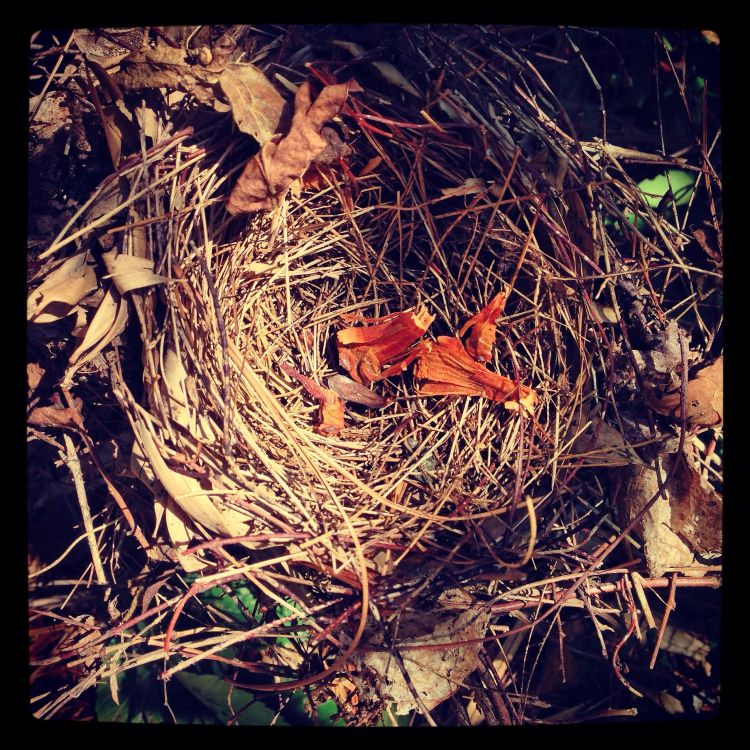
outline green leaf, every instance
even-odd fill
[[[172,714],[164,707],[163,683],[159,682],[154,667],[142,666],[117,675],[119,705],[115,704],[112,698],[109,679],[97,684],[95,709],[98,722],[132,723],[145,724],[176,722],[180,724],[216,723],[215,717],[178,684],[169,689],[169,704]]]
[[[296,726],[313,726],[315,723],[313,719],[308,713],[309,707],[308,700],[303,690],[298,689],[290,696],[281,712],[281,716],[286,720],[289,725]]]
[[[666,173],[640,182],[638,187],[649,207],[656,208],[671,186],[677,206],[685,205],[689,201],[695,182],[694,178],[690,173],[679,170],[670,170]]]
[[[338,707],[336,703],[332,698],[323,703],[319,704],[317,708],[318,718],[322,726],[346,726],[345,721],[341,718],[333,720],[332,716],[338,712]]]
[[[112,699],[110,684],[108,679],[96,685],[96,692],[95,713],[99,722],[128,722],[130,715],[130,695],[123,695],[123,684],[125,675],[121,674],[117,676],[119,698],[120,702],[118,706]]]
[[[395,725],[389,717],[388,712],[384,711],[380,718],[379,723],[380,725],[388,727],[399,726],[403,726],[407,727],[410,726],[411,717],[410,714],[399,715],[395,713],[396,703],[392,704],[391,703],[392,713],[396,720]]]
[[[214,587],[200,594],[201,600],[214,607],[241,623],[246,624],[248,620],[238,602],[246,608],[249,612],[253,613],[256,623],[261,623],[262,616],[257,605],[257,597],[254,591],[245,585],[243,581],[229,583],[232,593],[227,593],[219,586]]]
[[[237,688],[231,691],[231,708],[229,704],[231,684],[213,674],[198,675],[186,671],[182,671],[175,674],[175,679],[212,713],[218,722],[226,724],[237,711],[250,704],[239,716],[236,723],[240,725],[269,726],[276,713],[259,700],[253,693]],[[285,725],[288,723],[280,718],[274,725]]]

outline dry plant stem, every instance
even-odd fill
[[[665,610],[659,627],[657,639],[649,664],[649,669],[653,670],[655,666],[670,614],[676,607],[675,597],[676,591],[676,584],[677,578],[674,572],[671,577],[667,602],[665,606]]]
[[[502,725],[509,726],[514,723],[500,694],[502,687],[497,674],[484,648],[480,648],[479,661],[477,667],[479,674],[487,686],[487,691],[497,714]]]
[[[113,181],[119,177],[123,177],[143,166],[140,160],[142,155],[134,155],[124,160],[115,172],[104,179],[92,193],[89,199],[82,204],[59,233],[54,241],[53,246],[64,237],[68,231],[85,212],[89,208],[94,204],[96,200]],[[193,134],[193,128],[186,128],[152,147],[146,153],[155,160],[160,152],[177,145],[182,141]],[[55,250],[51,247],[39,256],[41,261]]]
[[[62,562],[77,544],[89,537],[88,531],[86,531],[72,542],[61,555],[48,565],[29,574],[29,579],[32,579],[53,569],[61,562]],[[93,529],[94,534],[106,528],[110,524],[102,524]]]
[[[362,605],[363,609],[358,629],[351,644],[329,667],[318,674],[308,678],[281,685],[255,685],[253,690],[277,692],[293,689],[317,682],[338,670],[355,650],[364,631],[366,623],[369,598],[369,584],[366,572],[367,568],[358,535],[349,517],[331,487],[300,443],[304,442],[309,447],[313,447],[308,438],[299,430],[257,377],[250,367],[245,366],[245,358],[234,347],[232,343],[228,342],[230,354],[244,379],[248,380],[255,392],[275,419],[276,423],[287,435],[291,444],[296,450],[297,454],[319,479],[327,491],[342,517],[352,537],[356,553],[360,566],[360,579],[362,586]]]
[[[59,237],[49,248],[39,255],[39,259],[43,260],[59,250],[92,230],[105,224],[111,219],[141,198],[172,179],[177,174],[194,165],[204,158],[205,153],[199,151],[166,175],[153,181],[146,187],[130,196],[119,205],[93,221],[86,226],[69,235],[65,239],[61,239],[63,232]]]
[[[572,595],[569,588],[552,598],[540,595],[525,599],[517,599],[491,605],[492,615],[504,614],[530,608],[537,608],[542,604],[550,604],[551,608],[540,617],[522,626],[505,631],[499,635],[456,642],[436,643],[424,645],[405,645],[401,647],[402,651],[440,650],[454,648],[458,645],[474,645],[480,643],[489,643],[520,634],[536,626],[541,620],[546,618],[570,601]],[[719,579],[711,577],[702,578],[674,578],[675,588],[718,588],[722,585]],[[600,594],[622,592],[624,588],[622,581],[615,583],[604,583],[592,588],[587,592],[592,596]],[[672,578],[667,578],[642,579],[642,585],[648,589],[666,588],[672,585]],[[618,572],[627,573],[626,569],[617,571],[601,571],[596,575],[604,575]],[[363,646],[360,650],[365,651],[383,649]],[[577,577],[581,574],[570,574],[562,578],[571,579]],[[584,603],[576,604],[574,599],[571,605],[585,607]],[[543,585],[550,581],[542,581],[537,585]]]
[[[222,350],[222,379],[224,407],[224,422],[223,445],[226,457],[231,459],[232,453],[232,408],[230,378],[230,364],[228,350],[226,327],[220,306],[218,294],[209,269],[202,255],[193,243],[193,249],[205,276],[214,309],[214,316],[218,331]]]
[[[46,81],[42,90],[39,95],[39,99],[29,118],[29,123],[33,123],[36,116],[43,103],[46,93],[54,79],[59,68],[62,63],[64,54],[67,52],[70,45],[74,40],[74,32],[70,34],[70,35],[68,40],[62,49],[54,66]]]
[[[636,594],[647,622],[650,629],[657,628],[645,592],[643,584],[643,579],[641,575],[635,571],[632,571],[631,577]]]
[[[628,690],[639,698],[644,698],[643,694],[633,688],[623,675],[619,654],[621,649],[637,629],[637,614],[631,597],[628,591],[627,596],[630,618],[630,622],[627,630],[625,634],[615,647],[613,652],[612,661],[613,670],[618,679]],[[622,590],[627,591],[626,586]]]
[[[485,687],[481,679],[476,674],[472,674],[467,681],[473,686],[476,686],[473,692],[473,697],[482,715],[485,722],[490,726],[498,726],[500,721],[496,714],[494,705],[487,694],[489,692]]]
[[[66,448],[66,453],[63,457],[69,468],[73,479],[86,533],[98,584],[107,584],[107,578],[105,574],[97,544],[83,479],[80,462],[72,440],[66,432],[63,436]]]
[[[132,533],[141,546],[144,551],[148,552],[151,547],[139,526],[137,525],[133,516],[120,492],[116,488],[108,476],[104,468],[98,458],[92,440],[84,430],[78,429],[76,430],[86,445],[88,453],[95,465],[117,505],[122,513]],[[74,403],[68,389],[64,387],[60,387],[69,407],[73,407]]]

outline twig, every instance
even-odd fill
[[[660,623],[657,639],[649,664],[649,669],[653,669],[656,663],[670,614],[676,607],[675,601],[677,574],[672,573],[667,602],[665,606],[665,610]]]
[[[222,377],[224,408],[223,443],[225,454],[229,460],[232,456],[232,413],[233,415],[231,396],[230,364],[227,339],[226,327],[220,305],[218,294],[210,271],[205,260],[195,244],[190,242],[204,274],[215,311],[215,319],[219,335],[222,352],[222,362],[223,366]]]
[[[96,540],[94,529],[86,494],[80,462],[73,442],[68,434],[64,432],[63,437],[67,452],[64,459],[71,472],[81,512],[98,584],[107,584],[107,578],[105,574]]]

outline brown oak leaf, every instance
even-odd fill
[[[686,389],[686,411],[687,423],[691,426],[715,426],[723,422],[723,355],[712,364],[699,370],[694,377],[688,381]],[[659,413],[677,419],[681,417],[680,390],[679,386],[661,396],[649,389],[645,389],[645,397],[650,406]]]
[[[144,88],[156,88],[169,87],[192,94],[201,103],[210,105],[215,101],[216,95],[214,86],[217,81],[215,74],[207,75],[200,65],[189,65],[187,50],[161,44],[154,48],[144,48],[130,55],[121,62],[121,72],[114,76],[117,84],[126,92],[140,90]]]
[[[309,82],[305,82],[298,88],[295,98],[295,109],[289,133],[277,143],[269,142],[247,164],[232,191],[227,206],[229,213],[233,215],[271,208],[274,199],[290,186],[292,182],[302,176],[316,157],[330,145],[321,132],[326,122],[339,113],[349,92],[362,90],[354,80],[348,82],[324,87],[317,99],[312,103]]]

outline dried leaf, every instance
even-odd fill
[[[330,388],[344,400],[353,402],[373,408],[381,408],[387,404],[388,400],[370,389],[345,376],[336,374],[328,378],[328,384]]]
[[[399,619],[397,646],[410,681],[428,712],[459,691],[462,683],[479,665],[478,655],[481,644],[460,645],[434,650],[408,650],[407,645],[458,642],[483,638],[489,622],[489,614],[484,607],[473,607],[456,616],[447,611],[437,612],[404,612]],[[389,651],[371,651],[362,656],[355,657],[354,661],[360,661],[383,678],[383,693],[396,703],[395,712],[401,716],[413,710],[421,712],[421,708],[415,700],[398,664]],[[369,639],[373,645],[382,645],[382,635],[375,633]],[[356,684],[359,680],[356,673],[352,677]]]
[[[409,352],[409,347],[423,335],[434,319],[422,306],[415,311],[406,311],[371,320],[372,325],[347,328],[337,332],[337,345],[340,364],[354,380],[362,384],[366,384],[402,371],[413,358],[415,351]]]
[[[688,381],[686,389],[686,407],[687,421],[690,426],[717,426],[723,421],[723,355],[712,364],[698,371],[693,379]],[[661,414],[677,419],[681,417],[681,403],[680,388],[678,387],[659,397],[657,390],[644,389],[644,396],[651,407]]]
[[[224,71],[229,64],[237,48],[237,44],[232,36],[228,33],[224,33],[212,46],[210,50],[206,47],[202,47],[199,55],[202,59],[201,61],[208,70],[219,72]]]
[[[670,488],[666,488],[666,495],[658,498],[634,529],[635,533],[643,539],[643,554],[649,576],[660,577],[667,568],[680,567],[688,567],[694,563],[694,555],[691,549],[670,526],[671,521]],[[656,474],[650,467],[626,466],[612,475],[618,478],[616,497],[616,507],[621,514],[623,526],[629,524],[659,490]],[[663,462],[662,481],[666,478],[670,459]]]
[[[422,97],[420,93],[403,75],[395,66],[388,62],[380,60],[370,61],[374,68],[390,83],[416,97]],[[353,57],[360,57],[366,54],[366,50],[356,43],[339,40],[334,40],[332,43],[343,48],[350,52]]]
[[[702,248],[711,259],[717,263],[722,263],[721,238],[717,233],[715,229],[707,224],[706,227],[697,229],[692,232],[693,236]],[[719,248],[715,250],[714,244]]]
[[[506,297],[503,293],[499,293],[481,311],[466,322],[459,332],[459,336],[463,336],[466,330],[471,326],[472,330],[466,343],[466,350],[470,356],[480,361],[487,361],[491,359],[496,336],[496,322],[504,308]]]
[[[36,115],[29,125],[30,135],[42,142],[52,140],[59,131],[69,125],[71,118],[71,114],[68,96],[64,91],[50,91],[45,94],[45,98],[39,103],[39,96],[30,98],[29,107],[30,113],[36,111]],[[34,156],[42,153],[42,148],[38,145],[34,146],[30,145],[33,149],[29,156]]]
[[[383,161],[383,157],[378,155],[379,156],[372,157],[359,172],[357,176],[362,177],[368,175],[374,171]]]
[[[231,107],[233,116],[239,130],[250,135],[258,141],[261,146],[269,141],[277,130],[285,102],[283,98],[257,67],[246,63],[230,63],[219,76],[219,84]]]
[[[131,50],[124,46],[116,43],[111,39],[123,38],[123,41],[133,47],[143,43],[145,33],[143,29],[133,29],[124,34],[122,29],[114,28],[104,28],[110,38],[105,37],[97,31],[83,28],[73,31],[74,41],[79,50],[89,58],[93,57],[98,62],[105,61],[111,65],[127,57]]]
[[[708,43],[716,45],[720,45],[720,37],[715,31],[711,30],[702,30],[702,34],[704,38]]]
[[[116,209],[126,198],[130,188],[130,184],[128,180],[123,177],[118,180],[110,180],[101,191],[95,201],[85,212],[82,220],[89,224],[110,213]]]
[[[215,86],[218,82],[217,74],[204,70],[201,65],[189,65],[185,48],[175,48],[161,44],[153,48],[145,48],[130,55],[122,61],[122,71],[115,76],[116,83],[125,91],[137,91],[144,88],[174,88],[190,94],[203,104],[212,104],[216,98]]]
[[[321,129],[321,135],[327,144],[324,148],[312,161],[316,164],[328,164],[338,159],[345,157],[352,153],[352,148],[347,144],[342,141],[337,131],[333,128],[326,126]]]
[[[300,197],[302,187],[315,190],[323,190],[329,183],[323,173],[326,167],[313,162],[300,179],[294,181],[291,186],[292,194],[296,197]]]
[[[671,528],[698,553],[704,556],[722,552],[722,520],[723,498],[701,474],[700,466],[690,454],[686,453],[676,470],[671,482]]]
[[[176,559],[187,573],[197,572],[205,568],[207,564],[199,559],[195,554],[186,555],[181,554],[193,540],[196,536],[189,526],[185,515],[172,498],[167,496],[163,507],[167,531],[171,542],[177,554]]]
[[[683,454],[670,454],[664,458],[661,472],[665,493],[659,497],[635,529],[644,541],[643,551],[649,575],[659,577],[669,568],[688,567],[694,563],[694,554],[707,555],[720,553],[722,548],[722,498],[701,475],[700,466],[690,452]],[[627,467],[617,473],[616,506],[622,514],[624,523],[629,523],[645,505],[659,490],[659,484],[654,470],[649,467]]]
[[[561,198],[567,206],[565,221],[571,238],[580,250],[584,252],[586,256],[596,261],[596,252],[593,237],[583,201],[576,192],[571,192]]]
[[[201,442],[212,443],[216,438],[217,432],[214,428],[207,414],[202,410],[196,410],[195,406],[198,402],[193,379],[187,372],[177,353],[174,343],[170,341],[167,347],[161,372],[162,397],[167,403],[173,420]]]
[[[97,288],[98,282],[94,264],[88,252],[83,252],[69,258],[47,275],[45,281],[27,298],[27,320],[36,323],[54,322],[75,312],[78,304],[91,292]]]
[[[634,461],[633,452],[628,446],[620,432],[597,416],[591,425],[580,434],[573,445],[571,454],[567,455],[565,459],[575,459],[577,464],[583,466],[596,466],[611,467],[628,465]]]
[[[169,468],[159,452],[149,430],[141,423],[134,423],[136,436],[142,447],[144,456],[148,461],[157,479],[180,508],[192,519],[211,531],[228,536],[239,536],[247,533],[247,524],[241,520],[241,514],[219,510],[195,478],[176,472]]]
[[[344,428],[344,405],[335,392],[327,388],[322,387],[287,364],[282,363],[281,368],[286,374],[302,383],[309,394],[319,402],[318,423],[315,430],[322,435],[335,436]]]
[[[483,396],[497,402],[503,402],[508,409],[517,409],[519,403],[532,412],[537,402],[537,396],[531,388],[519,384],[497,373],[489,371],[486,367],[472,359],[457,338],[441,336],[434,342],[427,342],[421,347],[414,370],[414,377],[426,381],[419,389],[419,395],[470,395]]]
[[[168,281],[169,278],[153,273],[153,260],[125,254],[112,251],[101,255],[109,275],[104,278],[111,278],[120,294],[124,294],[128,292]]]
[[[91,359],[124,330],[127,323],[128,313],[126,304],[114,287],[110,286],[95,313],[80,344],[69,357],[69,363],[76,366],[76,370]],[[70,371],[65,375],[65,380],[69,381]],[[78,361],[85,352],[86,357]]]
[[[711,646],[708,640],[698,636],[683,629],[674,627],[667,622],[660,648],[665,651],[685,656],[699,663],[707,675],[711,675],[711,664],[708,658],[711,652]]]
[[[400,88],[410,94],[421,99],[421,94],[403,75],[398,69],[389,62],[381,61],[374,61],[372,64],[384,78],[394,85]]]
[[[485,192],[487,188],[486,182],[481,178],[467,178],[463,184],[457,187],[441,189],[441,193],[444,198],[454,197]]]
[[[31,397],[41,381],[45,373],[45,369],[35,363],[27,363],[27,374],[28,396]]]
[[[120,163],[122,156],[122,152],[123,134],[126,130],[121,113],[117,107],[113,105],[101,106],[101,115],[103,128],[113,167],[117,169]],[[127,124],[132,128],[132,122]]]
[[[299,88],[295,97],[295,111],[289,133],[278,144],[271,142],[266,143],[258,154],[248,162],[231,193],[226,209],[233,215],[270,208],[273,198],[277,197],[307,170],[314,158],[326,148],[327,143],[321,132],[324,124],[339,112],[345,101],[349,91],[360,91],[360,87],[354,81],[324,87],[315,102],[311,102],[310,85],[306,80]]]
[[[589,310],[591,317],[603,325],[618,325],[618,318],[615,310],[610,306],[604,305],[593,299],[589,304]]]
[[[34,408],[28,416],[27,420],[29,423],[45,427],[70,427],[80,429],[84,428],[83,420],[80,411],[80,401],[76,406],[72,407],[59,408],[52,406]]]

